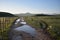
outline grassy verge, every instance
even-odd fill
[[[59,32],[60,28],[60,16],[33,16],[31,17],[28,16],[24,17],[25,21],[30,25],[35,28],[41,28],[40,22],[41,23],[43,21],[48,25],[46,29],[50,34],[50,35],[56,39],[56,40],[60,40],[60,30]]]

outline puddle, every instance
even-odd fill
[[[36,34],[36,33],[35,29],[28,25],[25,25],[18,27],[13,30],[18,31],[23,31],[30,34],[31,36],[35,36]]]
[[[33,37],[35,37],[37,33],[35,29],[36,28],[33,28],[29,25],[25,24],[27,23],[23,21],[25,20],[17,19],[19,20],[15,20],[17,21],[13,24],[17,25],[19,21],[20,25],[21,24],[23,25],[15,28],[15,26],[13,26],[12,30],[10,31],[12,31],[10,35],[9,33],[11,40],[22,40],[23,39],[21,35],[20,36],[21,32],[23,32],[27,33]]]

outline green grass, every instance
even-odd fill
[[[56,40],[60,40],[60,33],[59,35],[60,31],[60,16],[35,16],[29,17],[31,16],[25,16],[24,19],[27,23],[28,24],[33,27],[36,28],[41,28],[40,22],[41,24],[42,20],[44,22],[48,25],[47,30],[50,34],[52,37],[56,37],[58,39]],[[3,20],[3,17],[0,18],[1,23],[4,23],[2,24],[0,24],[1,25],[0,28],[0,34],[1,36],[3,36],[4,40],[8,40],[8,34],[7,33],[15,19],[19,18],[18,17],[14,18],[10,18],[12,17],[8,18],[8,17]],[[8,21],[4,21],[6,20],[10,20],[10,22]],[[4,24],[5,22],[7,24]],[[4,27],[4,30],[2,28]],[[2,33],[4,34],[2,35],[1,34]],[[4,26],[4,25],[5,25],[6,26]],[[59,32],[59,33],[58,34],[58,32]],[[3,31],[2,31],[2,30],[3,30]]]
[[[0,35],[3,39],[4,40],[8,40],[8,31],[10,28],[12,24],[18,17],[0,17]]]
[[[32,27],[34,27],[34,28],[41,28],[41,25],[39,23],[43,21],[48,25],[47,30],[50,34],[53,37],[56,37],[57,38],[57,40],[60,40],[60,34],[59,33],[60,33],[60,16],[32,16],[32,17],[29,17],[29,16],[24,17],[25,20],[28,24],[31,25]],[[58,36],[59,35],[59,36]]]

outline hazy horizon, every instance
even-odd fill
[[[8,12],[14,14],[22,13],[26,13],[29,12],[34,14],[35,13],[45,13],[49,14],[47,13],[51,14],[55,14],[53,13],[60,14],[60,0],[0,0],[0,13],[1,11],[4,12]]]

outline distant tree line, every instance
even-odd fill
[[[42,14],[37,14],[34,16],[54,16],[54,15]]]

